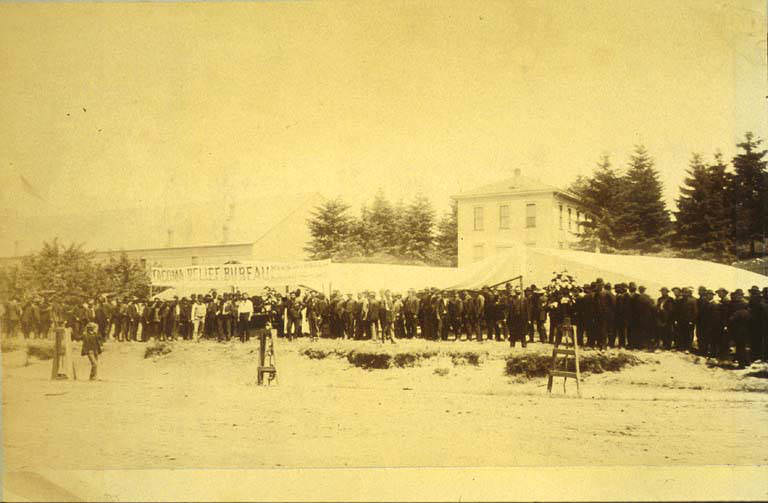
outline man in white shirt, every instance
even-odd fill
[[[206,306],[202,303],[200,295],[196,299],[191,311],[191,319],[193,327],[193,339],[198,341],[202,336],[206,313]]]
[[[253,304],[249,297],[244,293],[239,296],[239,300],[237,302],[238,330],[241,342],[245,342],[249,340],[250,337],[249,332],[249,324],[253,314]]]

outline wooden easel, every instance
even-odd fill
[[[580,386],[579,352],[578,345],[570,318],[566,316],[560,328],[561,334],[559,345],[557,339],[553,348],[551,369],[548,374],[548,380],[547,391],[551,394],[554,377],[563,377],[564,394],[566,391],[566,382],[569,377],[575,379],[578,397],[581,397]],[[575,372],[568,370],[569,357],[573,357]],[[562,367],[558,369],[558,362],[562,362]],[[558,360],[558,355],[562,355],[565,357]]]

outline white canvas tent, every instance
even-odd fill
[[[574,276],[579,284],[593,281],[599,277],[609,283],[630,282],[646,286],[650,295],[656,295],[663,286],[697,287],[702,285],[712,289],[723,287],[730,291],[739,288],[746,290],[753,285],[762,288],[768,286],[768,277],[730,266],[701,260],[628,255],[601,254],[568,250],[520,247],[507,253],[494,256],[466,268],[461,275],[461,279],[448,287],[459,289],[473,289],[507,280],[521,274],[525,285],[534,284],[540,287],[548,283],[555,273],[565,271]]]

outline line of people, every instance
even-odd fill
[[[203,337],[229,341],[232,337],[238,337],[244,342],[250,339],[251,330],[265,328],[268,316],[259,314],[263,301],[261,297],[250,297],[244,293],[218,295],[215,291],[205,295],[191,295],[190,299],[157,300],[143,301],[135,297],[114,297],[110,299],[99,298],[73,306],[66,306],[34,296],[22,304],[16,297],[2,305],[2,331],[9,336],[16,336],[20,331],[25,338],[48,338],[57,322],[61,321],[72,330],[73,338],[80,339],[88,323],[94,323],[98,328],[98,333],[102,341],[110,337],[117,341],[174,340],[178,338],[189,340],[198,340]]]
[[[600,279],[577,287],[572,281],[566,284],[557,279],[543,289],[533,285],[523,289],[507,284],[498,289],[486,287],[479,290],[448,291],[435,289],[409,290],[405,295],[385,290],[342,294],[336,290],[329,298],[320,292],[295,290],[284,296],[268,288],[261,296],[250,296],[246,293],[218,294],[214,291],[185,298],[143,302],[135,298],[96,299],[65,310],[36,296],[22,304],[16,298],[1,306],[5,331],[14,336],[19,330],[26,336],[47,336],[56,320],[63,318],[77,339],[88,322],[95,322],[102,340],[110,336],[119,341],[156,339],[160,340],[209,338],[226,341],[235,336],[244,342],[249,340],[251,330],[264,328],[268,324],[276,329],[278,337],[295,338],[307,333],[313,340],[319,337],[389,341],[419,337],[434,340],[507,340],[509,345],[557,341],[566,318],[575,329],[578,344],[600,349],[615,347],[693,351],[705,356],[726,357],[735,345],[735,361],[744,366],[757,359],[766,360],[768,324],[768,288],[750,287],[747,297],[741,289],[729,293],[723,287],[715,291],[700,287],[696,298],[691,288],[662,288],[660,297],[654,300],[646,293],[646,289],[633,283],[612,285]]]

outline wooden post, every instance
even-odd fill
[[[54,355],[52,365],[51,380],[61,380],[70,378],[70,372],[72,373],[71,378],[76,380],[77,379],[71,347],[71,338],[68,330],[62,326],[57,326],[55,330]]]

